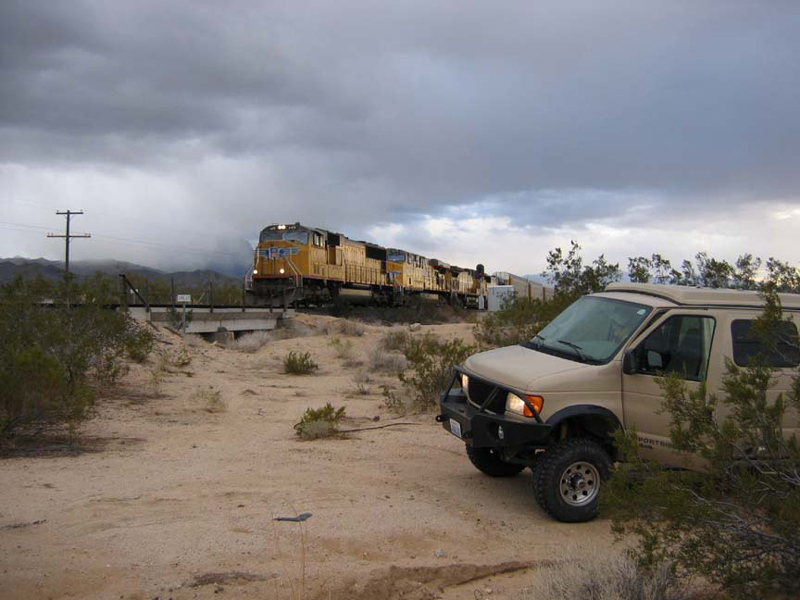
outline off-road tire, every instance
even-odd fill
[[[600,484],[608,479],[611,465],[610,457],[600,445],[593,441],[575,437],[559,443],[537,457],[533,480],[533,492],[539,506],[553,518],[562,522],[584,522],[596,518],[598,511],[598,495]],[[586,487],[565,493],[564,487],[569,487],[568,476],[576,477]]]
[[[518,475],[525,467],[524,465],[504,462],[491,448],[475,448],[466,444],[466,452],[468,457],[471,462],[478,470],[487,475],[493,477],[510,477]]]

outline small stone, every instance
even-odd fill
[[[444,550],[439,548],[440,549],[435,549],[433,553],[436,558],[442,558],[446,555],[445,554]]]
[[[409,330],[413,332],[416,332],[421,330],[421,324],[419,323],[414,323],[410,325],[409,326]]]

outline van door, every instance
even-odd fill
[[[784,310],[784,321],[779,324],[775,333],[777,337],[775,348],[768,349],[764,346],[754,327],[755,320],[760,316],[761,312],[745,311],[732,311],[726,314],[727,322],[720,324],[720,339],[725,335],[727,339],[727,346],[730,350],[728,356],[737,367],[746,368],[754,357],[761,357],[774,370],[770,386],[766,395],[768,402],[774,403],[780,394],[786,396],[791,390],[793,381],[800,359],[800,337],[797,326],[800,315]],[[798,415],[794,407],[788,406],[783,422],[784,434],[787,438],[800,434],[798,427]],[[731,415],[731,407],[724,402],[718,402],[716,409],[716,418],[720,423]]]
[[[675,466],[688,466],[683,458],[673,451],[670,441],[671,416],[662,410],[663,393],[657,379],[660,374],[678,373],[685,379],[689,390],[696,391],[707,378],[716,320],[707,314],[687,313],[677,313],[670,311],[669,315],[648,330],[633,346],[639,363],[639,372],[632,375],[622,374],[623,410],[625,426],[628,430],[636,429],[640,456],[654,459],[663,464]]]

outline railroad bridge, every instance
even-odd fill
[[[244,294],[240,305],[214,305],[213,294],[209,294],[209,300],[206,304],[179,303],[180,296],[173,294],[174,304],[151,304],[130,282],[124,274],[120,274],[120,284],[123,300],[132,317],[140,321],[182,330],[186,333],[212,336],[219,341],[227,341],[243,333],[272,330],[295,318],[295,310],[287,307],[271,308],[247,306]]]

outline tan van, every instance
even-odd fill
[[[763,302],[756,292],[705,289],[647,284],[614,283],[603,292],[582,297],[565,310],[529,342],[472,355],[456,370],[451,384],[440,400],[441,413],[437,418],[448,431],[465,441],[468,458],[481,472],[494,477],[513,476],[534,465],[534,494],[541,507],[557,520],[569,522],[587,521],[597,515],[597,495],[615,457],[612,434],[618,427],[636,429],[640,455],[657,460],[665,466],[688,467],[687,458],[672,449],[669,436],[670,415],[661,411],[662,393],[655,377],[660,373],[677,372],[686,378],[689,389],[706,382],[709,392],[719,392],[727,358],[742,366],[763,350],[750,326],[761,313]],[[778,369],[771,395],[789,389],[794,368],[800,361],[796,344],[788,344],[768,357],[771,365]],[[800,312],[800,295],[780,294],[785,316],[789,318],[781,337],[796,341]],[[719,403],[717,418],[725,418],[726,405]]]

